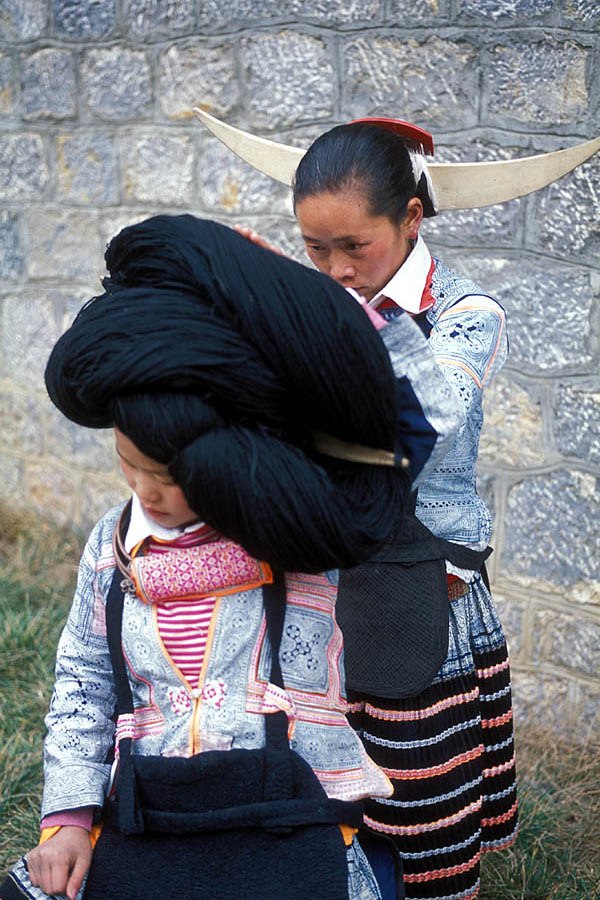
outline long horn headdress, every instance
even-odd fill
[[[435,192],[438,210],[479,208],[511,200],[539,190],[557,180],[578,166],[600,149],[600,137],[562,150],[513,160],[471,163],[428,163],[428,168]],[[229,125],[198,108],[194,108],[194,113],[213,134],[238,156],[266,175],[287,185],[291,185],[294,173],[305,150],[262,138]]]

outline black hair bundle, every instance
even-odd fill
[[[312,447],[313,431],[327,432],[342,440],[393,451],[396,425],[395,379],[386,348],[358,303],[328,277],[252,244],[226,226],[193,217],[160,215],[125,229],[110,242],[105,256],[109,275],[103,282],[105,293],[88,301],[53,349],[46,370],[46,387],[53,402],[71,421],[90,427],[118,427],[146,455],[167,465],[197,515],[253,554],[279,568],[309,572],[355,564],[373,554],[397,522],[409,488],[406,474],[398,469],[349,463],[319,455]]]

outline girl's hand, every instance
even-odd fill
[[[279,255],[283,255],[282,251],[275,246],[269,243],[266,239],[259,235],[254,230],[247,226],[235,225],[234,230],[241,235],[253,243],[263,248],[276,253]]]
[[[63,826],[56,834],[27,854],[27,865],[31,883],[50,895],[66,894],[69,900],[75,900],[77,894],[80,889],[91,862],[92,850],[88,830],[79,826]]]

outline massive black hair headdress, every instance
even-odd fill
[[[368,557],[385,539],[397,521],[409,486],[406,474],[399,469],[362,465],[320,456],[313,447],[313,433],[328,432],[341,440],[395,451],[396,385],[387,350],[359,304],[332,280],[293,261],[257,247],[223,225],[186,216],[158,216],[125,229],[110,242],[106,255],[105,293],[89,301],[53,349],[46,370],[46,385],[53,403],[72,421],[90,427],[119,427],[145,455],[167,464],[192,509],[203,519],[256,556],[284,569],[311,571],[354,564]]]

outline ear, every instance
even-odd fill
[[[413,197],[408,202],[406,215],[402,222],[401,226],[402,230],[409,239],[416,240],[423,217],[423,206],[421,201],[418,197]]]

